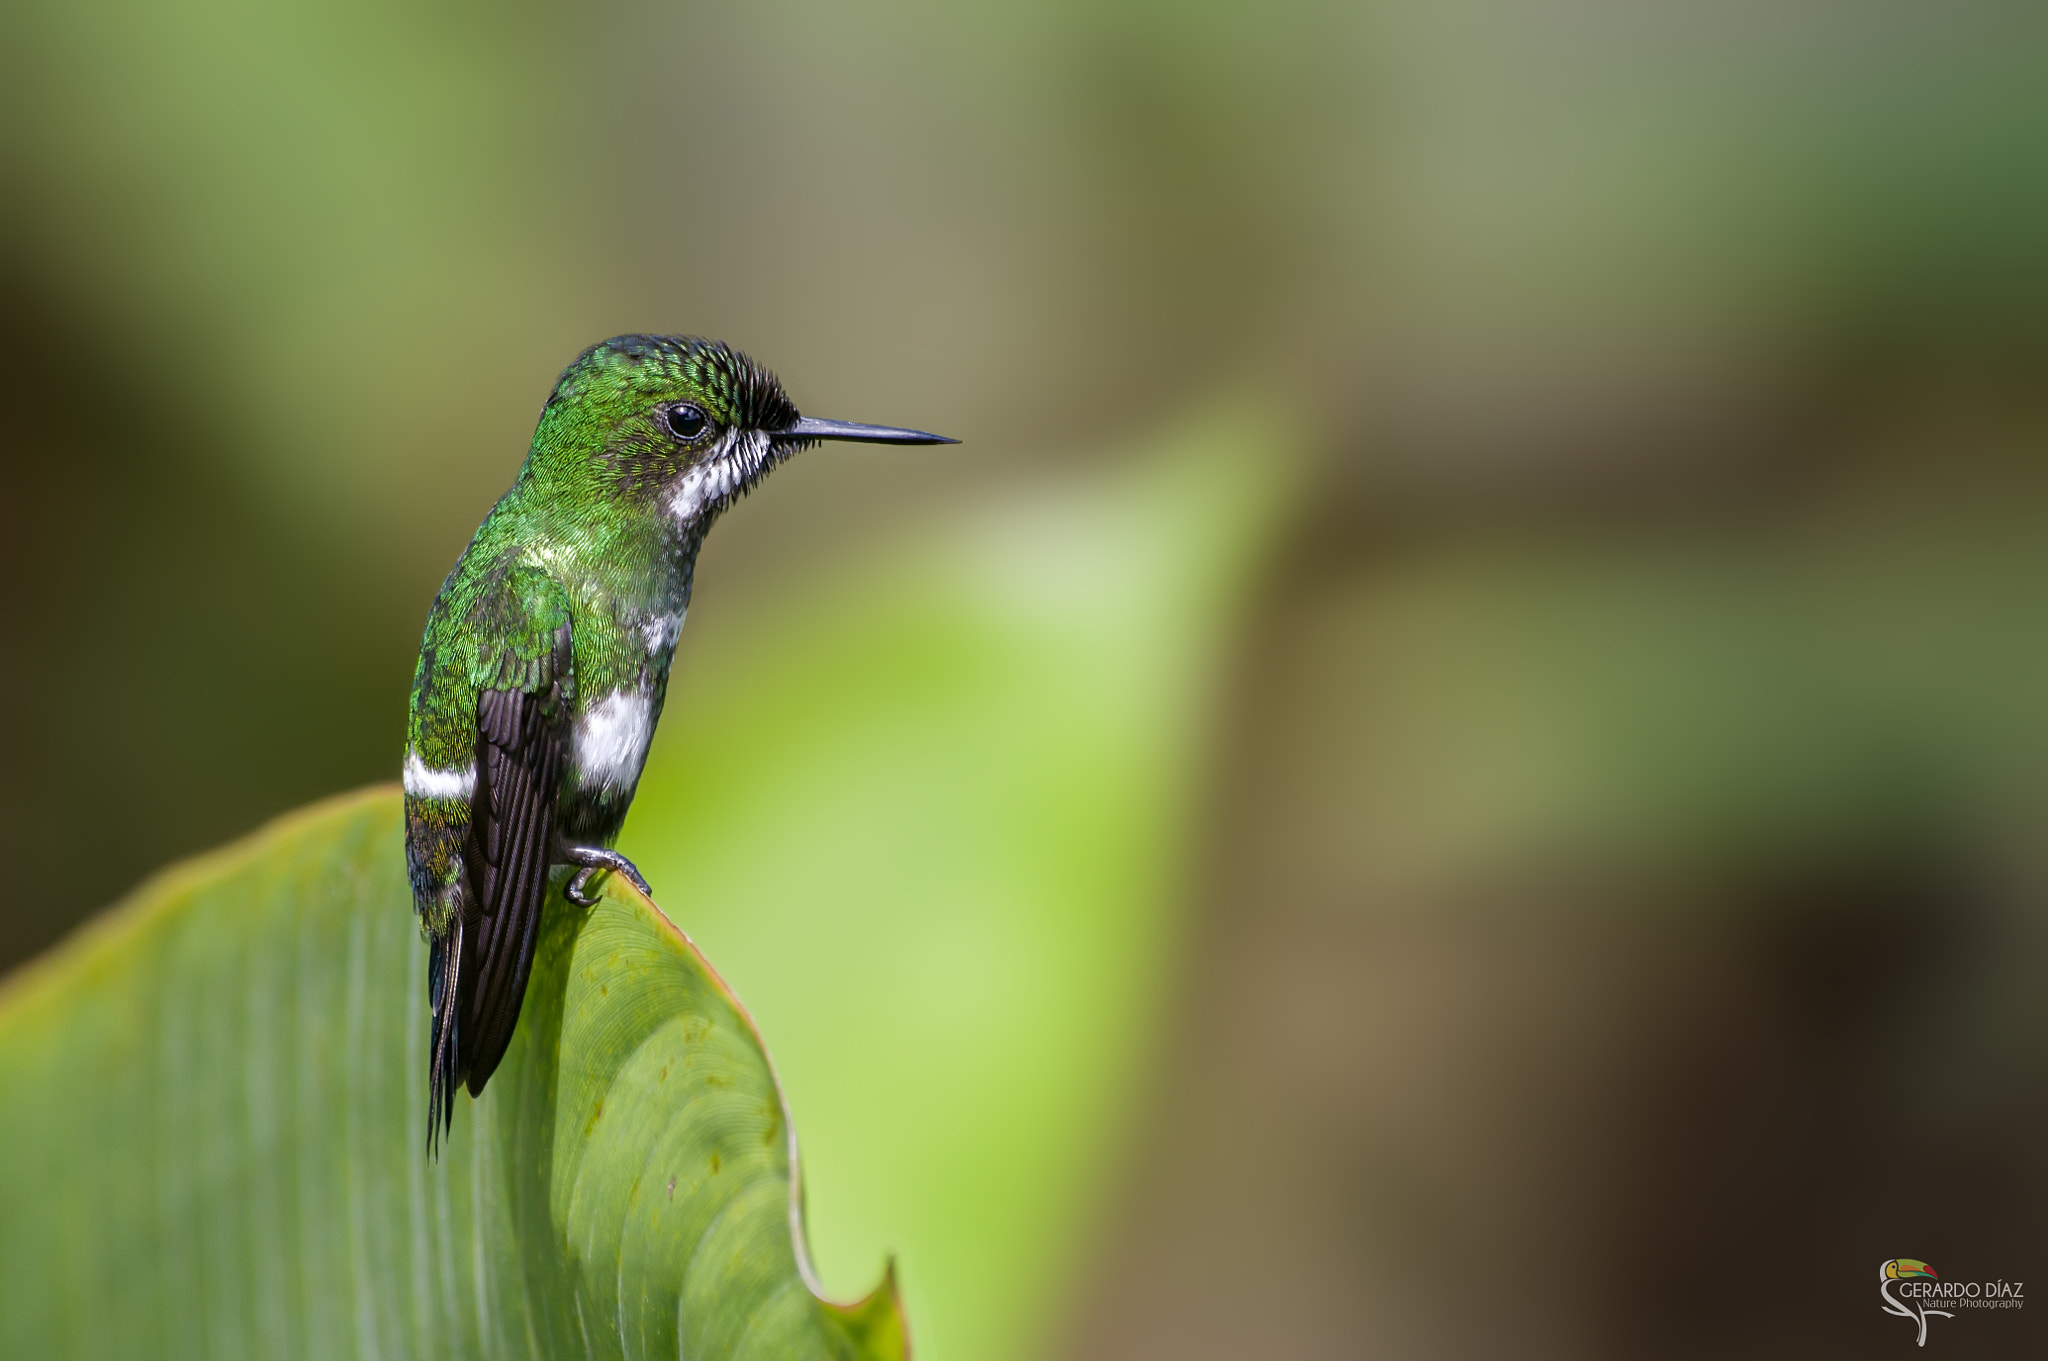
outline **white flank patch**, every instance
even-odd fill
[[[736,430],[729,433],[719,448],[677,482],[669,502],[670,513],[679,521],[687,523],[696,520],[705,509],[729,497],[740,487],[759,474],[767,459],[769,443],[767,435],[761,431]]]
[[[575,734],[575,757],[581,780],[586,786],[628,787],[637,780],[651,735],[651,698],[644,693],[617,691],[593,703],[577,723]]]
[[[472,795],[475,783],[475,771],[473,766],[451,769],[435,769],[427,767],[413,750],[408,749],[403,769],[403,785],[407,794],[421,798],[466,799]]]
[[[684,623],[685,613],[678,613],[652,616],[642,624],[641,631],[648,653],[655,654],[665,652],[674,647]]]

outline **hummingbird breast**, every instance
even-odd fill
[[[573,839],[608,844],[623,823],[635,791],[661,711],[667,680],[687,607],[679,600],[663,600],[636,608],[585,608],[575,634],[576,695],[571,707],[572,740],[564,774],[561,807],[564,833]]]
[[[617,690],[595,699],[576,717],[573,736],[573,769],[580,792],[600,797],[622,794],[629,798],[643,765],[655,722],[654,697],[648,687],[631,690]]]

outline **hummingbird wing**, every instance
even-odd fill
[[[470,986],[457,994],[465,1006],[460,1023],[468,1090],[478,1095],[504,1055],[522,1005],[547,888],[566,735],[559,717],[565,707],[558,687],[548,694],[519,690],[484,690],[478,695],[477,794],[464,855],[478,907],[474,933],[465,933],[475,955],[465,970]]]
[[[447,705],[472,712],[473,785],[466,799],[446,803],[441,823],[460,845],[455,909],[430,941],[430,1138],[448,1125],[458,1084],[478,1095],[502,1058],[516,1024],[529,977],[554,850],[555,818],[569,738],[568,714],[575,684],[569,603],[559,583],[537,566],[513,559],[482,573],[451,607],[462,626],[449,632],[475,640],[470,664],[448,679]]]

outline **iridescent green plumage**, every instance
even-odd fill
[[[911,443],[951,442],[921,432],[802,419],[771,373],[720,343],[685,337],[621,336],[589,348],[565,370],[544,407],[527,461],[450,573],[429,614],[412,692],[405,769],[408,860],[415,903],[430,944],[430,1138],[450,1120],[455,1086],[479,1093],[509,1041],[523,995],[543,900],[555,865],[579,867],[570,894],[594,871],[638,872],[609,849],[626,816],[659,714],[703,536],[720,512],[789,455],[822,438]]]

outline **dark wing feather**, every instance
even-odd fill
[[[552,687],[548,693],[487,689],[478,698],[477,784],[465,858],[474,892],[464,925],[463,976],[457,990],[459,1037],[468,1091],[478,1095],[504,1055],[519,1014],[530,971],[552,859],[556,813],[567,736],[559,690]]]

